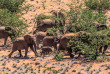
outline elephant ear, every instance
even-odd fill
[[[26,35],[25,34],[24,39],[27,44],[30,44],[32,42],[30,40],[31,36],[30,35]]]
[[[34,41],[33,38],[29,38],[30,44],[33,44]]]

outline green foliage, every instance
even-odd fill
[[[110,0],[85,0],[85,2],[86,6],[90,8],[91,9],[96,9],[100,10],[101,8],[101,10],[108,9],[110,8]]]
[[[64,10],[60,10],[59,12],[52,13],[55,15],[51,17],[53,18],[52,19],[55,21],[55,25],[57,25],[53,27],[48,29],[47,32],[52,35],[56,35],[55,36],[64,34],[64,28],[66,17],[62,12]]]
[[[63,59],[64,55],[64,53],[60,51],[56,50],[54,51],[55,55],[55,59],[58,61],[61,61]]]
[[[110,42],[109,35],[110,37],[109,33],[110,35],[109,31],[110,31],[109,29],[106,29],[98,31],[97,26],[99,25],[93,24],[96,22],[100,24],[106,24],[107,19],[104,12],[100,13],[96,11],[89,9],[82,9],[79,7],[75,7],[77,8],[71,8],[69,13],[68,11],[68,17],[71,25],[72,23],[72,25],[68,30],[67,32],[71,32],[75,33],[80,31],[84,31],[87,33],[81,34],[80,34],[77,36],[71,38],[69,44],[68,42],[68,47],[72,47],[70,48],[74,51],[79,51],[79,53],[81,52],[85,54],[88,57],[93,60],[93,59],[97,59],[96,58],[99,53],[97,51],[101,46],[108,45]],[[80,8],[79,10],[77,9]]]
[[[104,30],[102,31],[92,33],[80,34],[80,35],[76,37],[72,37],[69,43],[69,47],[71,47],[73,51],[82,50],[79,52],[82,52],[88,57],[93,60],[94,59],[96,59],[97,54],[98,56],[97,49],[99,49],[101,46],[108,45],[109,42],[110,44],[110,40],[108,35],[109,31],[110,30]],[[75,45],[74,47],[72,46]]]
[[[91,10],[87,9],[83,9],[81,10],[74,12],[76,11],[74,11],[69,14],[73,13],[72,14],[74,13],[75,15],[76,13],[75,19],[76,17],[76,20],[72,22],[71,22],[73,26],[73,27],[70,28],[71,33],[72,32],[85,31],[89,32],[93,31],[93,32],[98,30],[96,28],[98,27],[94,24],[92,23],[97,22],[101,24],[105,24],[107,20],[104,14],[103,13],[99,14],[98,12]],[[70,19],[70,20],[74,20],[74,18],[71,18]],[[72,15],[71,15],[69,16],[67,17],[72,17],[72,16]],[[73,17],[75,16],[73,14]]]
[[[0,8],[3,9],[7,9],[12,12],[17,12],[22,4],[25,0],[0,0]]]
[[[13,13],[6,9],[2,9],[1,11],[0,9],[0,24],[1,22],[0,26],[10,27],[14,29],[12,30],[15,30],[16,34],[15,32],[16,36],[16,37],[20,36],[25,33],[25,30],[27,26],[20,18],[19,20],[20,16],[21,15],[15,15],[17,14]]]
[[[57,36],[57,29],[53,27],[54,28],[48,28],[46,32],[50,34],[48,35]]]

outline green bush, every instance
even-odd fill
[[[0,0],[0,8],[3,9],[7,9],[12,12],[17,12],[22,4],[25,0]]]
[[[24,34],[27,26],[20,18],[19,20],[20,16],[21,15],[16,15],[15,13],[11,13],[10,11],[6,9],[2,9],[1,11],[0,9],[0,24],[1,22],[0,26],[9,27],[11,27],[15,30],[16,34],[15,32],[16,36],[16,37],[21,36]]]
[[[47,29],[47,32],[52,35],[56,35],[55,36],[64,34],[64,28],[66,17],[61,11],[64,11],[62,10],[58,11],[60,12],[55,12],[53,16],[51,18],[55,21],[55,25],[57,25],[51,28]]]
[[[109,9],[110,7],[110,0],[85,0],[85,2],[86,6],[90,8],[91,9],[96,9],[100,10],[100,9],[104,10],[105,9]]]
[[[75,16],[76,20],[74,22],[70,22],[72,23],[72,26],[69,31],[74,32],[85,31],[90,32],[94,32],[98,30],[96,28],[98,27],[93,23],[96,22],[100,24],[106,24],[107,19],[105,15],[102,13],[100,14],[96,11],[87,9],[83,9],[72,13],[73,14],[73,13],[77,13],[76,18]],[[70,18],[70,20],[74,20],[74,18]],[[72,15],[70,16],[67,17],[72,17]],[[75,15],[73,15],[73,16],[74,16]]]
[[[92,33],[81,34],[77,37],[72,37],[68,45],[70,46],[68,47],[71,47],[73,51],[75,51],[82,50],[78,52],[83,52],[86,56],[87,57],[88,57],[93,60],[94,59],[96,59],[98,54],[97,49],[98,49],[102,46],[107,45],[110,43],[110,40],[108,34],[109,36],[109,30],[105,30],[101,31]],[[75,45],[73,48],[72,45]]]
[[[68,32],[73,32],[73,33],[81,31],[85,31],[87,33],[83,35],[82,34],[76,37],[72,37],[68,45],[68,46],[72,48],[73,51],[82,50],[79,52],[82,52],[88,57],[92,59],[96,59],[97,56],[95,55],[98,55],[97,50],[98,49],[102,46],[107,45],[108,45],[108,44],[110,41],[109,36],[109,32],[110,30],[108,29],[98,31],[97,28],[98,27],[94,24],[92,23],[97,22],[100,24],[106,24],[106,20],[107,21],[105,14],[104,16],[104,13],[99,13],[96,11],[88,9],[81,9],[83,10],[75,11],[71,14],[76,13],[77,13],[77,14],[76,18],[75,16],[76,20],[70,23],[72,23],[72,26]],[[69,19],[73,20],[75,19],[71,18]],[[75,45],[74,47],[71,45]],[[69,15],[68,17],[70,17]],[[71,16],[72,18],[72,15]],[[74,18],[74,15],[73,16]]]
[[[57,61],[61,61],[63,59],[64,55],[64,53],[60,51],[56,50],[54,52],[55,56],[55,58]]]

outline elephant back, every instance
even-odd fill
[[[83,31],[79,31],[81,32],[72,33],[68,33],[63,35],[60,40],[60,44],[65,48],[67,48],[67,45],[71,37],[76,37],[74,36],[78,37],[80,33],[81,34],[82,33],[83,34],[87,32]]]
[[[40,25],[39,23],[37,27],[38,31],[44,31],[44,33],[47,29],[52,27],[55,26],[55,22],[53,20],[49,19],[44,19],[46,20],[42,20],[40,23]]]
[[[52,46],[54,41],[54,36],[48,36],[44,37],[43,41],[43,45],[46,46]]]

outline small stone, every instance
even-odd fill
[[[110,64],[107,64],[108,67],[110,67]]]
[[[78,64],[80,62],[76,61],[72,61],[73,64]]]
[[[81,65],[84,67],[87,67],[87,65],[85,64]]]
[[[98,73],[102,71],[103,70],[99,68],[97,71]]]
[[[81,72],[76,73],[79,74],[81,74]]]
[[[41,63],[36,62],[35,65],[39,65]]]
[[[108,65],[102,65],[99,67],[103,67]]]

